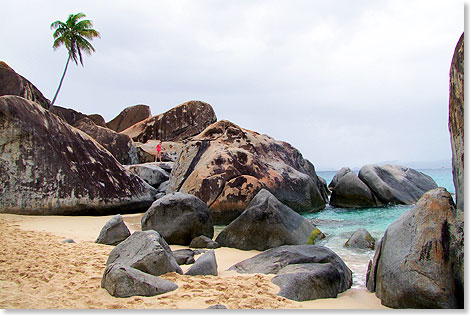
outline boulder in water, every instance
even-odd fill
[[[375,207],[383,205],[367,185],[353,172],[348,172],[341,177],[334,187],[329,201],[330,205],[337,207],[346,208]]]
[[[364,165],[359,172],[359,177],[370,189],[381,202],[385,204],[415,204],[424,193],[437,187],[437,185],[431,177],[423,173],[407,167],[396,165],[385,165],[381,166],[375,165]]]
[[[368,249],[374,250],[375,248],[375,240],[367,230],[363,228],[360,228],[352,234],[352,235],[345,244],[344,246],[347,247],[351,248]]]

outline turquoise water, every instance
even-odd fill
[[[344,244],[353,232],[360,228],[364,228],[368,230],[373,237],[379,242],[388,226],[404,213],[414,207],[404,205],[375,208],[353,209],[331,207],[327,205],[321,212],[304,214],[302,215],[311,220],[327,237],[322,241],[319,244],[330,248],[339,255],[353,272],[353,287],[361,287],[365,286],[365,274],[367,269],[368,261],[373,258],[374,250],[356,250],[345,248]],[[451,169],[430,169],[420,171],[432,177],[439,187],[444,187],[453,194],[455,191]],[[318,171],[317,175],[325,179],[329,185],[336,172],[326,172]]]

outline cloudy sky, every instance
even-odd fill
[[[101,33],[101,38],[93,41],[96,52],[84,60],[85,67],[70,65],[56,104],[90,114],[99,112],[108,122],[129,105],[148,104],[154,116],[188,100],[199,100],[211,103],[219,119],[227,119],[245,128],[263,133],[292,144],[319,169],[337,169],[343,166],[355,167],[383,161],[419,161],[450,160],[451,154],[448,126],[449,68],[455,46],[464,29],[464,1],[402,0],[330,0],[326,1],[278,0],[245,0],[85,1],[31,1],[3,0],[0,24],[1,52],[0,58],[38,87],[47,98],[52,99],[67,59],[66,48],[52,49],[52,32],[49,27],[54,20],[65,21],[70,13],[84,12],[94,23],[94,28]]]

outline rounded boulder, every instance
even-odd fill
[[[142,219],[142,230],[154,230],[160,233],[169,244],[189,245],[192,239],[198,236],[203,235],[212,238],[214,234],[214,230],[212,218],[208,208],[206,204],[198,198],[192,195],[178,192],[166,195],[154,202],[144,215]]]

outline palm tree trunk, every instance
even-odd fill
[[[51,106],[53,106],[58,94],[63,82],[68,66],[69,62],[71,58],[71,55],[69,54],[65,68],[65,69],[61,78],[58,89],[57,90],[51,103]]]

